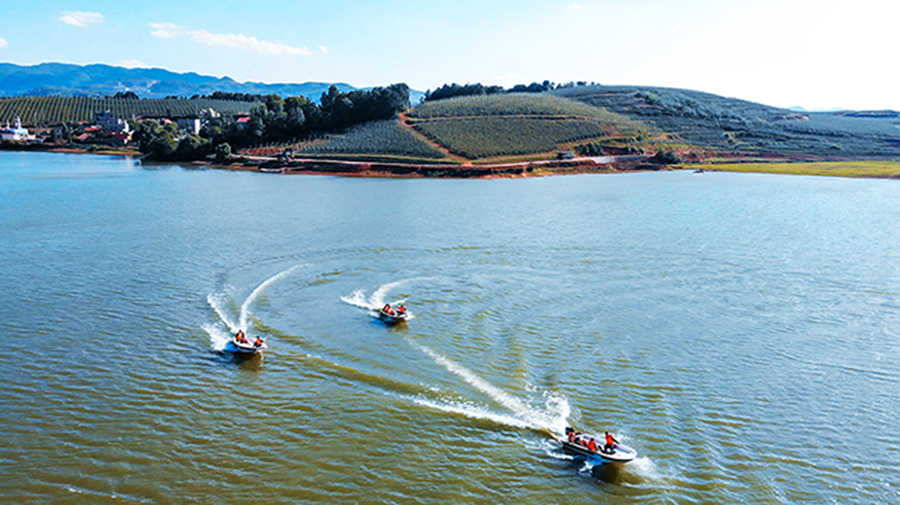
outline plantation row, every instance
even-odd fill
[[[445,153],[435,148],[395,120],[383,120],[364,124],[354,128],[346,134],[329,136],[325,142],[310,145],[301,149],[300,153],[317,154],[368,154],[393,155],[431,159],[438,159],[446,157]]]
[[[521,117],[479,117],[425,121],[414,124],[416,129],[456,154],[472,159],[500,156],[550,152],[557,149],[559,144],[609,135],[614,133],[615,129],[600,121],[593,121],[562,119],[544,119]]]
[[[528,115],[587,117],[618,123],[627,119],[602,109],[580,102],[552,96],[528,93],[515,94],[470,96],[423,103],[409,113],[410,117],[420,119],[446,118],[453,117]]]
[[[180,98],[170,99],[140,99],[73,97],[12,97],[0,99],[0,122],[12,121],[18,116],[25,126],[49,126],[84,121],[94,121],[96,113],[108,110],[113,112],[118,118],[129,119],[133,116],[176,117],[191,116],[198,116],[202,110],[212,109],[224,115],[246,114],[254,104],[242,101]]]

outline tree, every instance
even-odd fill
[[[171,159],[183,161],[189,161],[203,158],[210,153],[211,142],[195,134],[191,133],[183,137],[179,142],[175,152],[170,154]]]
[[[677,164],[681,162],[677,155],[671,152],[663,151],[659,151],[647,161],[656,164],[666,165]]]
[[[230,156],[232,151],[231,146],[227,143],[222,143],[217,145],[215,149],[215,161],[219,163],[223,163],[227,161]]]
[[[162,127],[154,120],[148,120],[140,123],[137,128],[132,138],[137,141],[139,145],[139,150],[146,155],[148,159],[154,159],[158,160],[167,159],[178,148],[178,142],[176,139],[178,135],[177,127],[173,124],[169,123]]]

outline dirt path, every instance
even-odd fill
[[[473,164],[470,160],[454,154],[446,148],[418,131],[408,122],[408,118],[407,113],[403,112],[399,114],[401,125],[410,130],[412,134],[430,145],[434,148],[442,152],[450,159],[459,163],[464,166],[472,166]]]

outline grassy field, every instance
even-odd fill
[[[829,162],[800,162],[790,163],[784,162],[762,163],[730,163],[708,164],[689,164],[681,165],[680,168],[687,169],[697,169],[736,172],[789,174],[794,175],[808,175],[846,177],[893,178],[900,178],[900,160],[887,160],[883,161],[851,161]]]

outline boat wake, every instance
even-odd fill
[[[562,436],[567,425],[567,419],[570,414],[570,408],[566,398],[553,392],[542,392],[539,397],[526,401],[515,397],[477,376],[474,372],[425,346],[412,344],[436,362],[505,408],[506,412],[495,412],[486,406],[471,402],[460,402],[428,399],[421,396],[412,399],[417,404],[477,419],[484,419],[510,426],[548,432],[552,434]]]
[[[394,305],[405,303],[406,298],[401,298],[386,302],[386,298],[389,292],[402,285],[417,280],[417,278],[410,278],[386,284],[378,288],[372,295],[367,297],[362,289],[355,291],[349,295],[341,297],[341,300],[351,305],[370,311],[372,315],[377,317],[377,312],[387,303]],[[414,317],[410,315],[410,320]]]
[[[489,406],[473,401],[454,401],[429,398],[421,394],[411,400],[419,405],[476,419],[486,420],[502,425],[548,433],[555,439],[564,437],[571,410],[568,400],[559,393],[544,391],[530,400],[520,399],[491,384],[467,368],[423,345],[410,343],[426,355],[498,404],[503,407],[502,411],[493,410]],[[618,484],[665,480],[656,464],[648,457],[639,457],[630,462],[627,471],[619,465],[607,465],[600,457],[585,459],[578,472]],[[576,458],[564,452],[555,440],[542,439],[535,448],[555,459],[573,462]],[[629,436],[620,434],[623,443],[628,443]]]
[[[210,337],[211,346],[214,351],[223,351],[234,335],[239,330],[247,331],[250,320],[250,307],[265,290],[294,271],[302,265],[296,265],[273,276],[266,280],[253,290],[237,311],[237,320],[232,319],[231,313],[236,309],[236,302],[229,293],[210,293],[207,297],[207,301],[218,317],[219,321],[202,325],[202,327]]]

